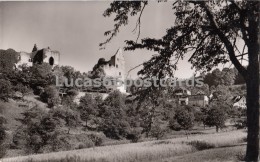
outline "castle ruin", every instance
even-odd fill
[[[54,66],[59,65],[60,59],[60,55],[59,51],[53,50],[52,50],[48,47],[49,48],[37,49],[39,48],[35,44],[31,53],[24,52],[20,52],[18,58],[19,61],[16,63],[16,67],[19,67],[20,65],[27,64],[28,66],[32,66],[33,64],[37,64],[48,63],[52,66]]]
[[[99,59],[97,64],[93,67],[93,71],[89,71],[88,74],[93,76],[96,71],[103,73],[97,77],[117,78],[121,80],[123,83],[125,80],[126,75],[125,70],[125,61],[122,50],[121,48],[116,51],[116,53],[110,58],[111,59],[107,61],[103,58],[101,58]],[[126,88],[124,83],[120,86],[118,86],[114,87],[114,91],[116,89],[123,93],[126,93]]]

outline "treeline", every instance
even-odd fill
[[[245,82],[242,76],[238,72],[235,68],[224,68],[221,70],[217,68],[211,72],[201,76],[204,77],[204,83],[208,85],[210,86],[208,87],[222,85],[229,86],[234,85],[245,84]]]

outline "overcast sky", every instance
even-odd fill
[[[98,2],[90,1],[88,2],[0,2],[0,49],[5,49],[12,48],[18,51],[32,52],[31,51],[35,42],[39,48],[50,47],[51,49],[60,51],[61,55],[61,65],[69,65],[82,72],[88,72],[97,63],[98,59],[102,57],[108,59],[121,47],[125,45],[124,40],[129,39],[134,39],[138,36],[132,32],[135,26],[137,17],[130,19],[129,25],[123,28],[115,39],[107,45],[105,50],[100,50],[98,45],[107,38],[102,34],[108,30],[113,28],[113,16],[109,18],[105,18],[102,14],[109,5],[110,2],[102,1]],[[161,3],[153,2],[145,8],[142,18],[141,34],[141,38],[150,37],[159,38],[165,34],[167,28],[171,27],[174,23],[174,19],[171,2],[165,3]],[[124,52],[126,63],[126,70],[130,69],[150,58],[155,53],[151,51],[138,50],[133,52]],[[194,70],[191,70],[191,64],[187,62],[188,57],[179,63],[179,69],[175,75],[180,78],[187,78],[192,76]],[[131,72],[131,77],[135,78],[137,70]]]

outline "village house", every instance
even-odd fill
[[[191,106],[195,106],[204,107],[208,105],[209,103],[209,99],[205,94],[203,91],[200,91],[195,94],[188,96],[188,104]]]
[[[237,108],[246,109],[246,97],[244,96],[235,96],[235,98],[234,96],[232,100],[233,102],[233,108]]]
[[[179,88],[177,88],[174,92],[174,97],[177,101],[179,105],[188,105],[188,96],[192,95],[191,94],[191,92],[185,88],[181,87]]]
[[[205,94],[203,91],[199,91],[195,94],[191,94],[191,92],[185,88],[181,87],[179,88],[177,88],[174,92],[174,97],[177,101],[179,105],[186,105],[195,106],[204,107],[208,105],[209,103],[209,99]]]

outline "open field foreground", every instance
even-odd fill
[[[213,153],[214,155],[212,160],[217,159],[225,160],[222,156],[227,157],[226,161],[227,160],[231,160],[229,156],[237,156],[230,153],[232,152],[239,153],[243,150],[243,146],[236,146],[239,145],[243,145],[247,133],[243,130],[238,130],[236,131],[226,132],[203,135],[197,135],[191,136],[187,139],[186,137],[177,138],[173,139],[144,142],[128,144],[98,147],[91,148],[71,151],[58,152],[54,153],[25,156],[3,159],[2,162],[25,162],[29,161],[34,162],[54,162],[62,162],[66,161],[75,162],[84,162],[93,161],[97,162],[104,161],[108,162],[117,161],[123,162],[148,161],[160,161],[163,159],[166,159],[162,161],[186,161],[184,156],[187,156],[187,161],[191,161],[195,156],[203,157],[203,155],[207,154],[211,154],[215,151],[219,153]],[[201,145],[195,145],[190,143],[204,143],[203,147],[197,147]],[[209,161],[211,156],[207,156],[205,160]],[[204,159],[196,159],[199,161]]]
[[[211,162],[223,162],[223,161],[227,162],[239,161],[243,161],[244,155],[244,153],[246,149],[246,144],[242,144],[237,146],[224,147],[206,150],[196,152],[184,155],[172,157],[173,158],[167,158],[160,160],[156,160],[156,162],[206,162],[204,161]]]

